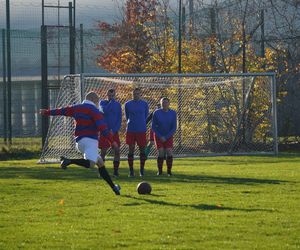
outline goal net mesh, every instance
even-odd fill
[[[119,132],[121,143],[121,157],[127,157],[128,148],[125,142],[126,123],[124,113],[124,103],[132,98],[132,90],[136,87],[142,88],[142,99],[148,101],[150,113],[155,109],[161,97],[168,97],[170,101],[170,108],[177,112],[177,130],[174,136],[174,155],[178,157],[217,154],[240,154],[263,153],[273,153],[275,146],[274,119],[272,109],[272,82],[270,76],[232,76],[228,75],[224,76],[175,76],[154,75],[144,76],[135,75],[129,76],[121,76],[100,75],[86,76],[73,75],[64,77],[55,106],[50,108],[60,107],[82,102],[82,96],[91,91],[95,91],[101,99],[105,99],[107,90],[112,88],[116,90],[116,100],[122,104],[123,117],[122,126]],[[74,136],[74,120],[68,117],[56,116],[51,118],[47,137],[43,149],[40,162],[57,162],[61,156],[72,158],[83,157],[76,150]],[[149,156],[156,156],[158,151],[153,147]]]

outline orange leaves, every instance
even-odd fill
[[[121,73],[134,73],[145,72],[168,73],[176,73],[178,70],[178,48],[177,31],[170,19],[163,13],[163,9],[159,10],[156,0],[127,0],[124,11],[124,17],[120,23],[112,25],[102,22],[97,25],[101,31],[109,32],[110,38],[103,44],[96,46],[96,50],[100,53],[97,59],[97,65],[109,71]],[[285,68],[280,72],[285,73],[288,69],[288,65],[285,51],[279,47],[274,49],[266,48],[264,57],[260,55],[259,47],[252,40],[252,35],[247,34],[245,43],[246,53],[245,59],[243,56],[243,32],[241,20],[235,19],[225,20],[228,24],[226,36],[222,36],[213,35],[203,38],[195,36],[189,39],[183,37],[182,44],[182,73],[189,73],[235,72],[242,72],[244,59],[246,63],[246,71],[251,72],[277,71],[279,66]]]
[[[149,58],[149,43],[151,38],[147,30],[147,23],[153,21],[156,17],[155,12],[156,0],[127,0],[125,7],[123,21],[110,27],[107,23],[99,23],[98,28],[103,31],[110,31],[112,35],[110,39],[106,41],[104,45],[97,45],[96,48],[100,53],[97,59],[97,65],[109,71],[120,73],[135,73],[142,72],[143,68],[142,66],[146,63]]]
[[[112,53],[106,54],[106,55],[99,58],[98,57],[97,64],[100,66],[105,68],[106,70],[118,73],[130,73],[139,72],[138,65],[138,57],[133,51],[128,48],[122,48],[118,50],[116,50]]]
[[[135,25],[135,24],[139,22],[143,24],[150,21],[154,21],[155,19],[155,8],[157,4],[157,2],[153,0],[152,1],[146,0],[127,0],[126,4],[125,15],[126,19],[125,21],[129,24]]]

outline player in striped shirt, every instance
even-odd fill
[[[67,116],[75,118],[75,137],[77,149],[84,155],[84,159],[69,159],[62,157],[61,168],[66,169],[68,165],[73,164],[87,168],[91,168],[97,165],[100,176],[105,180],[117,195],[120,195],[120,187],[114,184],[109,175],[105,167],[102,159],[98,153],[98,138],[99,132],[109,140],[114,147],[118,145],[112,141],[112,135],[104,121],[103,116],[98,108],[99,102],[99,96],[94,92],[89,92],[82,104],[78,104],[71,106],[64,107],[56,109],[41,109],[40,111],[41,115],[56,116]]]
[[[177,116],[175,111],[169,108],[170,102],[169,98],[163,97],[160,102],[162,108],[155,111],[153,115],[152,122],[152,129],[154,132],[154,139],[156,147],[158,150],[158,154],[157,163],[158,171],[157,175],[161,175],[162,173],[163,164],[165,155],[166,155],[167,171],[168,176],[172,176],[173,154],[173,136],[176,130],[177,126]]]

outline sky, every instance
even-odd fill
[[[95,27],[97,21],[99,20],[113,23],[120,15],[119,7],[123,0],[76,0],[76,22],[78,27],[81,22],[86,27]],[[11,18],[11,29],[39,29],[42,21],[41,12],[42,0],[10,0]],[[45,16],[46,24],[51,25],[56,25],[59,21],[61,25],[68,25],[68,9],[60,9],[60,20],[58,20],[58,13],[57,9],[47,8],[45,11]],[[6,0],[0,0],[0,29],[5,28],[6,24]],[[59,1],[60,1],[60,5],[68,5],[69,0],[49,0],[44,0],[46,5],[57,5]],[[178,0],[169,0],[175,12],[178,7]],[[197,0],[197,2],[202,2],[209,3],[214,0]],[[184,4],[189,0],[183,0]]]
[[[112,22],[116,18],[118,13],[115,0],[76,0],[76,21],[78,25],[82,23],[89,26],[94,26],[97,20],[103,20],[108,22]],[[41,5],[42,0],[10,0],[11,18],[11,29],[32,29],[40,27],[42,20],[42,3]],[[58,23],[58,9],[46,8],[45,11],[45,16],[46,24],[55,25]],[[5,28],[6,22],[5,18],[6,14],[5,10],[6,4],[6,0],[0,0],[0,28]],[[68,25],[68,9],[60,9],[60,24],[64,25]],[[58,5],[58,0],[45,0],[45,4],[50,5]],[[60,5],[67,6],[69,1],[67,0],[60,0]]]
[[[12,36],[11,43],[12,49],[12,71],[15,76],[23,75],[40,76],[40,50],[36,48],[40,46],[40,29],[42,22],[42,0],[10,0],[11,24]],[[76,27],[78,28],[81,22],[85,30],[96,27],[98,21],[104,21],[110,23],[117,22],[120,18],[120,2],[126,0],[76,0]],[[60,25],[68,25],[68,9],[60,9],[60,19],[58,20],[58,13],[57,9],[49,8],[45,8],[45,25],[57,25],[59,21]],[[85,60],[86,58],[85,69],[86,72],[95,72],[95,53],[94,46],[98,38],[96,35],[92,40],[90,37],[86,41],[86,49]],[[6,0],[0,0],[0,29],[6,28]],[[70,0],[44,0],[46,5],[57,5],[60,1],[60,5],[67,6]],[[178,0],[169,0],[174,14],[178,13]],[[49,65],[56,65],[56,51],[49,60]],[[68,57],[61,56],[62,64],[68,64],[68,62],[62,61]],[[63,44],[61,49],[64,53],[68,53]],[[2,48],[2,39],[0,39],[0,48]],[[2,63],[0,63],[0,77],[1,75],[1,69]],[[2,52],[0,49],[0,58],[2,58]],[[52,46],[55,51],[55,44]],[[183,0],[184,3],[189,0]],[[198,2],[203,0],[194,0]]]

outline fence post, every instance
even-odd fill
[[[49,106],[48,95],[48,70],[47,45],[47,26],[43,25],[41,27],[41,77],[42,81],[41,86],[41,108],[46,110]],[[43,147],[46,139],[49,123],[49,118],[46,116],[42,116],[42,143]]]
[[[273,76],[271,76],[271,81],[272,97],[272,117],[273,127],[274,149],[274,154],[277,155],[278,155],[278,134],[277,117],[277,98],[276,81],[276,77],[275,72]]]
[[[3,131],[4,143],[7,144],[7,90],[6,73],[7,69],[6,68],[6,45],[5,47],[6,41],[5,43],[6,37],[6,30],[4,29],[2,29],[2,43],[3,67]]]
[[[70,46],[70,74],[75,74],[75,28],[73,24],[73,17],[72,13],[73,11],[72,2],[69,2],[69,24]]]
[[[179,0],[179,16],[178,37],[178,68],[179,80],[179,84],[181,84],[182,78],[181,79],[182,69],[182,0]],[[181,150],[182,146],[182,131],[181,124],[182,100],[182,92],[180,87],[178,90],[178,112],[177,116],[178,122],[178,135],[180,139],[179,142],[179,147]]]
[[[10,20],[10,1],[8,0],[6,0],[6,30],[7,34],[6,38],[7,42],[7,118],[8,138],[8,142],[10,146],[12,143],[12,129],[11,110],[11,103],[12,105],[11,98],[11,39]]]
[[[80,62],[81,68],[80,72],[81,74],[84,73],[84,39],[83,24],[80,24]]]

